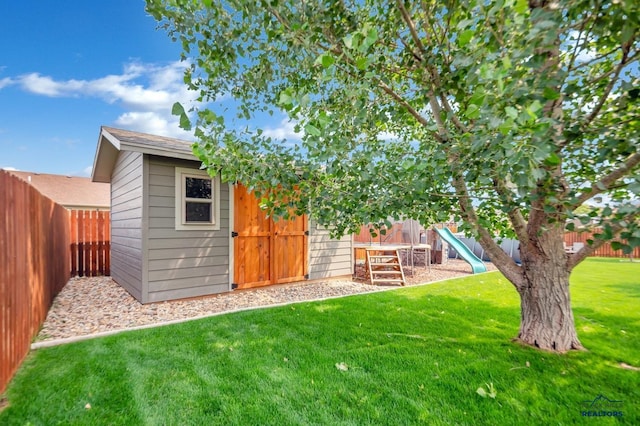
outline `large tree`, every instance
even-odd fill
[[[201,109],[192,123],[199,142],[194,150],[213,174],[221,172],[224,181],[241,181],[257,191],[267,207],[278,214],[293,206],[300,212],[310,210],[315,218],[340,233],[356,230],[363,223],[383,223],[387,217],[412,217],[426,223],[455,217],[479,240],[493,262],[521,295],[521,323],[518,339],[528,345],[559,352],[580,348],[570,302],[569,277],[573,268],[605,242],[620,237],[617,247],[627,250],[640,243],[638,208],[632,204],[640,192],[638,31],[640,12],[638,0],[421,0],[255,0],[148,0],[147,8],[182,45],[189,65],[184,80],[206,103],[233,97],[236,119],[226,123],[220,110]],[[251,124],[254,117],[285,113],[301,134],[301,142],[276,140]],[[601,233],[577,253],[565,254],[562,234],[578,220],[597,225]],[[522,264],[518,265],[494,242],[497,236],[514,236],[519,240]],[[598,208],[581,215],[575,209],[598,201]],[[186,112],[177,104],[174,110],[188,127]]]

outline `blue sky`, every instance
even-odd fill
[[[179,128],[176,118],[169,113],[176,100],[188,105],[194,96],[186,90],[182,80],[183,63],[179,62],[180,49],[145,11],[145,2],[141,0],[73,0],[36,2],[4,0],[0,3],[0,117],[0,167],[34,172],[84,176],[89,176],[101,125],[187,139],[191,136]],[[279,118],[273,118],[273,123],[258,123],[275,137],[292,137],[292,126]]]

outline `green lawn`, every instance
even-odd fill
[[[32,352],[9,387],[7,394],[10,406],[0,414],[0,424],[197,424],[333,424],[451,424],[460,425],[585,424],[640,424],[640,372],[620,368],[620,363],[640,367],[640,264],[617,260],[589,259],[576,270],[572,278],[572,295],[580,338],[589,351],[561,356],[525,348],[509,341],[517,334],[519,317],[518,295],[497,272],[420,287],[232,314],[182,324],[133,332]],[[622,411],[623,418],[584,418],[580,413],[584,411]],[[585,406],[600,395],[622,402]],[[493,385],[495,398],[479,395],[476,389]]]

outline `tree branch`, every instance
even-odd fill
[[[417,121],[424,126],[428,126],[429,123],[427,119],[423,116],[401,96],[397,93],[389,86],[385,83],[376,77],[374,77],[375,82],[381,89],[395,100],[402,106],[407,109],[410,114],[415,117]],[[440,139],[440,135],[436,133],[436,137],[442,142]]]
[[[525,285],[525,278],[522,270],[514,261],[510,256],[506,254],[494,240],[492,235],[483,227],[480,224],[464,181],[456,171],[456,167],[452,167],[452,171],[454,175],[452,182],[454,187],[459,195],[459,203],[462,215],[465,220],[470,223],[475,233],[480,239],[481,244],[484,249],[489,255],[492,261],[505,276],[519,291],[523,289]]]
[[[528,241],[528,235],[526,231],[526,222],[519,208],[515,207],[509,210],[508,215],[512,224],[519,241],[523,244]],[[503,197],[506,201],[508,205],[514,205],[515,203],[513,199],[512,194],[507,187],[503,179],[497,178],[494,181],[494,187],[499,196]]]
[[[455,112],[450,105],[446,96],[444,93],[440,93],[440,99],[442,103],[444,108],[447,112],[454,124],[461,132],[466,133],[470,130],[460,121]],[[436,84],[440,86],[440,81],[439,76],[436,80]]]
[[[599,248],[606,243],[612,240],[599,239],[595,239],[592,245],[587,244],[577,252],[568,256],[567,265],[569,272],[587,257],[593,254]],[[618,223],[613,223],[611,227],[613,238],[616,237],[626,228]],[[623,219],[632,220],[637,220],[638,214],[637,212],[626,215]]]
[[[570,61],[568,65],[568,70],[571,71],[579,68],[582,64],[574,68],[573,66],[577,57],[578,50],[580,42],[585,29],[586,24],[591,20],[594,15],[595,15],[597,19],[597,13],[600,11],[601,3],[597,2],[595,11],[580,22],[580,26],[578,35],[571,57]],[[585,41],[591,32],[596,21],[594,18],[590,27],[585,34]]]
[[[595,84],[604,79],[608,79],[613,74],[616,72],[617,68],[614,68],[609,71],[602,74],[592,79],[587,81],[586,85],[591,86]],[[632,54],[628,56],[625,66],[631,64],[640,58],[640,51],[637,51]],[[610,52],[596,59],[601,59],[614,52]],[[613,51],[618,50],[617,48]]]
[[[579,195],[576,202],[571,205],[571,209],[574,210],[589,199],[607,190],[621,178],[627,175],[629,172],[640,164],[640,152],[636,152],[630,155],[619,167],[615,169],[595,183],[586,191]]]
[[[583,124],[583,126],[588,126],[598,115],[602,107],[608,98],[611,91],[617,82],[619,77],[620,73],[626,64],[628,57],[628,51],[623,51],[623,55],[619,63],[616,67],[613,76],[607,85],[604,92],[600,98],[596,105]]]
[[[428,52],[425,48],[421,41],[416,29],[415,24],[411,17],[406,9],[402,0],[396,0],[396,4],[401,14],[403,19],[407,25],[413,40],[421,53],[421,57],[425,58],[428,56]]]
[[[417,32],[415,24],[404,5],[403,0],[396,0],[396,3],[401,13],[402,17],[410,31],[413,40],[421,53],[421,58],[426,58],[429,54],[421,40]],[[460,121],[451,107],[444,92],[439,91],[438,97],[442,105],[455,126],[462,132],[466,133],[468,130],[464,124]],[[433,81],[432,88],[438,89],[442,87],[440,76],[434,67],[424,64]],[[429,94],[430,105],[435,116],[439,116],[441,108],[435,96],[435,91],[432,89]],[[425,30],[425,33],[428,37],[429,32]],[[445,130],[444,123],[441,130]],[[437,122],[439,117],[436,117]]]

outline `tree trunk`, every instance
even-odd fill
[[[573,349],[583,349],[577,335],[570,301],[569,280],[569,270],[567,266],[567,256],[564,251],[561,235],[556,235],[555,231],[551,231],[536,239],[536,243],[532,249],[533,253],[521,253],[525,285],[519,289],[521,301],[521,321],[518,340],[525,344],[545,350],[557,352],[566,352]]]

